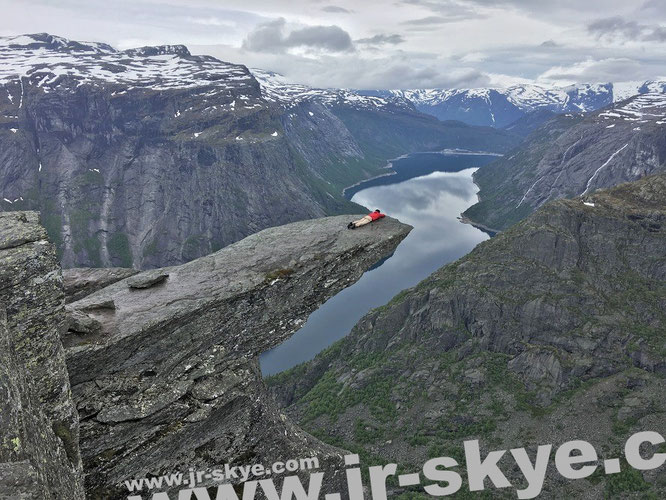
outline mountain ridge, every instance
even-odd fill
[[[420,111],[435,116],[441,120],[459,120],[469,124],[505,128],[529,113],[537,111],[548,111],[560,114],[569,113],[592,112],[638,94],[666,91],[666,81],[656,80],[643,82],[630,82],[621,85],[610,83],[597,83],[577,84],[561,87],[542,85],[534,83],[519,84],[505,87],[442,89],[376,90],[360,90],[360,94],[404,99]]]
[[[472,222],[497,231],[506,229],[551,199],[592,194],[595,189],[606,188],[666,169],[666,142],[663,137],[666,126],[666,94],[658,92],[637,95],[596,112],[585,115],[569,114],[557,116],[538,129],[522,144],[504,157],[485,166],[474,174],[474,179],[479,187],[479,202],[465,211],[463,215]]]
[[[0,210],[39,210],[64,267],[134,267],[141,269],[179,264],[212,252],[266,227],[327,215],[358,212],[360,207],[343,198],[342,188],[380,173],[389,159],[410,152],[451,148],[509,150],[520,138],[507,132],[439,121],[397,101],[359,96],[349,91],[312,91],[302,86],[265,88],[245,66],[227,63],[208,56],[193,56],[181,45],[118,51],[103,44],[84,44],[44,34],[0,39]],[[277,98],[284,91],[293,92],[289,98]]]

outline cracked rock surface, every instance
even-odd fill
[[[86,488],[90,498],[112,498],[122,493],[119,483],[123,480],[224,464],[266,464],[287,458],[317,456],[323,464],[340,464],[342,451],[318,441],[292,424],[267,393],[258,365],[258,355],[289,338],[321,303],[358,279],[366,269],[393,251],[411,228],[389,217],[352,232],[346,229],[347,222],[359,216],[351,215],[304,221],[261,231],[215,253],[178,266],[143,272],[116,282],[66,306],[71,324],[82,325],[63,336],[73,389],[81,420],[81,450],[86,470]],[[330,478],[324,483],[334,485],[339,478]],[[98,307],[113,302],[114,308]]]
[[[79,419],[72,397],[64,353],[60,338],[65,326],[64,297],[61,274],[54,247],[47,241],[46,231],[40,226],[37,213],[33,212],[0,213],[0,499],[66,500],[83,498],[83,477],[79,448]]]

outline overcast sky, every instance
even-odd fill
[[[77,40],[104,41],[120,49],[153,44],[186,44],[193,53],[209,54],[230,62],[281,72],[291,81],[325,87],[382,88],[436,88],[495,86],[526,80],[558,84],[655,79],[666,77],[666,0],[290,0],[0,0],[0,35],[46,32]]]

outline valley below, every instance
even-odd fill
[[[414,285],[445,264],[462,256],[488,237],[483,232],[459,222],[459,214],[476,201],[476,187],[472,181],[472,173],[480,166],[496,158],[479,154],[464,154],[420,153],[393,160],[390,165],[394,174],[378,177],[346,190],[346,195],[354,202],[371,210],[378,208],[414,228],[407,237],[389,258],[378,263],[355,284],[329,300],[309,317],[304,326],[283,344],[262,355],[261,368],[264,375],[271,375],[308,360],[347,333],[370,309],[383,305],[399,292]]]

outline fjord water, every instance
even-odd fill
[[[398,173],[367,181],[346,191],[353,201],[372,210],[378,208],[389,215],[415,227],[392,256],[374,266],[361,277],[359,281],[330,299],[311,315],[303,327],[284,343],[263,354],[260,359],[263,376],[274,374],[311,359],[318,353],[350,332],[352,328],[370,309],[383,305],[399,292],[416,284],[442,266],[464,255],[489,236],[481,231],[458,220],[459,214],[477,201],[476,194],[478,190],[472,180],[472,173],[480,166],[494,159],[487,155],[420,153],[393,161],[393,169]]]

